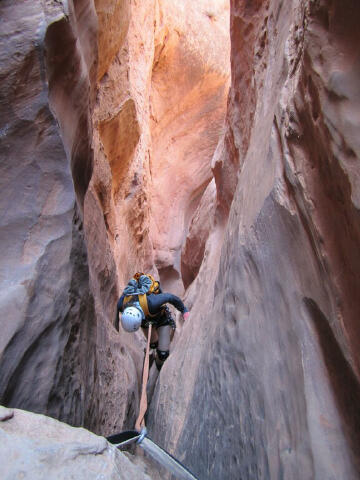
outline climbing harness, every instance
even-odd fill
[[[152,325],[150,323],[149,328],[144,363],[142,381],[142,388],[140,400],[139,414],[135,424],[135,430],[126,431],[106,437],[108,441],[115,446],[120,449],[125,446],[134,443],[138,444],[142,448],[153,458],[157,461],[180,480],[198,480],[193,474],[173,456],[154,442],[148,437],[144,419],[147,408],[147,396],[146,389],[149,373],[149,356]]]
[[[143,294],[138,296],[139,302],[142,309],[145,315],[145,317],[149,317],[151,318],[156,316],[159,314],[151,314],[148,307],[147,294]]]

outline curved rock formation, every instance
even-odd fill
[[[189,2],[160,1],[156,25],[154,65],[151,80],[151,129],[152,147],[150,165],[152,184],[152,220],[151,233],[154,246],[155,264],[159,270],[160,278],[166,287],[179,294],[183,293],[183,282],[181,278],[181,250],[194,212],[207,185],[212,177],[210,163],[223,126],[228,87],[229,70],[228,35],[229,7],[227,1],[205,1],[195,3]]]
[[[0,342],[0,398],[5,404],[47,414],[107,434],[133,425],[137,412],[144,340],[142,334],[128,335],[113,328],[116,300],[126,281],[137,269],[159,274],[163,287],[182,295],[191,311],[190,320],[177,329],[171,353],[159,376],[147,421],[152,437],[183,460],[200,478],[277,478],[306,479],[359,478],[359,311],[359,139],[359,34],[360,9],[355,0],[231,1],[230,9],[224,0],[183,1],[155,0],[140,2],[105,0],[70,2],[27,2],[21,9],[4,0],[0,5],[3,28],[1,35],[1,135],[1,278],[2,334]],[[229,77],[227,27],[229,12],[231,40],[231,87],[227,98]]]
[[[202,196],[199,204],[192,218],[188,233],[181,254],[181,274],[184,287],[188,288],[197,275],[203,261],[207,239],[214,225],[214,218],[216,202],[216,187],[214,178],[209,184]]]
[[[188,28],[186,15],[176,2],[150,2],[138,3],[98,0],[94,3],[84,0],[75,3],[35,2],[23,11],[5,0],[0,7],[7,26],[2,35],[2,117],[8,121],[2,128],[2,211],[2,243],[5,260],[2,264],[2,309],[5,326],[0,352],[0,398],[8,405],[46,413],[76,425],[84,424],[93,429],[110,433],[119,426],[132,426],[136,414],[143,338],[116,333],[112,325],[119,291],[132,273],[139,269],[160,272],[165,288],[174,280],[178,289],[183,290],[180,274],[180,255],[182,242],[202,193],[211,177],[210,162],[224,114],[228,72],[226,50],[219,41],[225,34],[226,6],[222,3],[209,10],[217,2],[203,2],[196,11],[190,4],[186,7],[195,14],[192,27]],[[185,163],[176,188],[182,192],[174,204],[181,217],[181,228],[171,220],[173,210],[165,201],[172,193],[167,186],[179,163]],[[178,138],[176,147],[179,152],[173,172],[164,170],[167,145],[175,134]],[[209,54],[204,40],[212,31],[214,45]],[[177,82],[183,60],[189,64],[183,74],[184,84]],[[180,120],[174,108],[177,104],[188,121]],[[195,160],[198,166],[196,176],[190,169]],[[173,84],[164,74],[165,70],[173,76]],[[169,43],[164,31],[176,40]],[[159,240],[158,229],[166,234]],[[197,140],[194,130],[202,132]],[[177,96],[172,95],[177,84]]]
[[[187,295],[191,308],[192,323],[185,325],[173,353],[162,371],[151,409],[151,429],[156,438],[168,445],[202,478],[359,478],[359,384],[357,356],[359,307],[358,296],[358,248],[359,241],[356,162],[359,157],[359,146],[354,131],[359,98],[358,54],[353,47],[358,40],[360,10],[356,2],[253,2],[249,4],[233,1],[231,13],[232,77],[226,133],[213,161],[218,203],[215,227],[208,240],[202,266]],[[223,214],[230,210],[220,255],[218,230]]]
[[[180,266],[182,244],[203,192],[211,178],[210,162],[223,122],[229,70],[226,25],[228,11],[224,2],[204,2],[195,10],[189,2],[185,9],[176,2],[157,2],[153,1],[129,4],[129,22],[126,26],[127,33],[116,55],[112,58],[112,43],[108,33],[113,27],[113,19],[100,13],[105,9],[110,9],[110,3],[98,1],[96,7],[99,14],[99,58],[109,62],[98,84],[93,118],[94,132],[94,171],[85,200],[85,229],[88,249],[92,290],[96,299],[96,312],[103,324],[113,319],[117,288],[121,290],[135,270],[147,270],[160,275],[163,287],[179,293],[183,291]],[[130,354],[120,362],[121,370],[132,372],[133,382],[140,375],[141,363],[138,356],[141,352],[142,334],[134,338],[121,332],[118,338],[123,350]],[[130,381],[117,379],[114,366],[114,378],[106,388],[115,392],[109,398],[119,398],[120,404],[135,408],[128,394],[134,386]],[[119,426],[117,405],[106,404],[107,418]],[[194,12],[193,25],[189,28],[186,11]],[[170,168],[168,150],[169,144],[174,144]],[[213,37],[213,49],[208,51],[206,39]],[[179,74],[185,63],[189,65],[182,75],[183,82],[179,82]],[[134,420],[127,414],[122,421],[127,424]],[[116,355],[111,347],[109,357]],[[202,260],[199,253],[198,266]],[[118,389],[123,392],[120,399]],[[174,189],[180,193],[174,196]],[[134,364],[137,372],[134,378]]]
[[[0,350],[0,398],[5,404],[24,407],[37,412],[47,412],[76,424],[87,422],[95,367],[92,344],[95,326],[94,306],[89,284],[86,249],[84,244],[80,212],[84,194],[90,179],[92,162],[90,153],[91,131],[89,126],[91,98],[89,87],[94,74],[95,56],[88,47],[96,41],[92,28],[95,20],[94,11],[79,1],[75,10],[69,1],[70,12],[66,12],[62,5],[36,1],[17,7],[5,0],[0,6],[2,22],[1,41],[1,176],[1,314],[2,330]],[[77,204],[72,178],[76,179]],[[64,44],[59,48],[59,34]],[[88,27],[82,30],[83,23]]]
[[[0,7],[4,28],[1,33],[1,118],[3,123],[1,127],[1,242],[3,257],[1,264],[1,303],[2,333],[0,347],[0,399],[7,405],[49,414],[74,425],[85,425],[97,431],[111,432],[120,425],[134,426],[138,392],[138,373],[141,367],[140,340],[120,339],[112,325],[117,294],[116,267],[104,224],[105,213],[98,201],[89,195],[89,181],[94,178],[92,113],[94,108],[97,65],[97,21],[92,2],[84,1],[68,4],[33,2],[21,8],[5,0]]]

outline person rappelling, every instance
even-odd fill
[[[151,456],[177,478],[185,480],[198,480],[185,466],[163,448],[158,445],[147,436],[147,430],[145,424],[145,416],[147,409],[147,389],[149,373],[149,348],[156,349],[155,362],[157,369],[152,369],[155,375],[159,371],[168,357],[171,338],[171,331],[175,331],[176,325],[166,304],[169,303],[182,313],[184,320],[188,319],[190,313],[180,298],[170,293],[162,293],[159,282],[150,275],[138,272],[128,283],[118,301],[115,325],[118,332],[120,320],[123,329],[127,332],[135,332],[141,327],[147,339],[142,376],[142,385],[139,408],[134,430],[126,431],[108,436],[107,440],[118,448],[122,448],[132,443],[139,445]]]
[[[151,275],[138,272],[134,276],[128,283],[117,303],[117,312],[115,326],[118,332],[121,312],[121,324],[123,329],[127,332],[136,332],[141,326],[144,334],[147,339],[148,335],[149,324],[153,325],[150,340],[150,348],[156,349],[155,363],[159,371],[169,355],[170,342],[172,337],[171,334],[175,330],[176,326],[169,309],[165,304],[169,303],[182,313],[184,320],[187,320],[190,314],[188,310],[180,298],[170,293],[163,293],[160,287],[160,283],[154,279]]]

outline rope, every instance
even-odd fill
[[[142,382],[142,388],[140,400],[139,412],[138,417],[135,424],[135,429],[140,432],[141,428],[145,426],[145,422],[144,417],[147,410],[147,396],[146,389],[149,373],[149,358],[150,342],[152,327],[151,323],[149,326],[148,333],[147,344],[144,362]]]
[[[174,457],[150,439],[147,435],[144,418],[147,408],[147,396],[146,389],[149,373],[149,356],[152,325],[150,323],[148,333],[147,344],[144,361],[142,381],[142,388],[140,400],[139,412],[135,426],[135,430],[126,431],[107,437],[107,440],[118,448],[120,448],[135,442],[147,452],[151,456],[170,472],[180,480],[197,480],[197,478],[183,465]]]

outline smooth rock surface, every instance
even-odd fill
[[[21,6],[5,0],[0,6],[1,16],[0,60],[1,64],[1,133],[0,140],[1,168],[0,219],[2,255],[0,270],[1,337],[0,342],[0,399],[4,404],[50,415],[74,425],[85,425],[95,431],[109,434],[134,425],[139,394],[138,387],[142,354],[140,340],[131,338],[120,338],[112,325],[117,294],[117,281],[114,255],[109,247],[101,203],[89,194],[89,182],[93,175],[92,125],[97,67],[97,20],[93,2],[85,0],[75,3],[44,2],[36,1]]]
[[[88,422],[95,365],[93,343],[95,323],[93,298],[90,292],[86,250],[83,236],[81,214],[83,196],[88,184],[91,168],[89,114],[91,103],[90,87],[94,72],[94,56],[89,47],[94,44],[94,12],[86,2],[77,2],[76,9],[70,1],[67,9],[61,3],[33,1],[18,6],[8,0],[0,4],[1,27],[0,42],[1,88],[0,110],[1,122],[0,150],[1,214],[0,222],[2,259],[0,268],[1,324],[0,357],[0,398],[3,403],[53,415],[75,424]],[[64,44],[58,44],[60,36]]]
[[[105,438],[97,436],[82,428],[74,428],[50,418],[16,409],[12,418],[5,421],[0,421],[0,438],[1,442],[0,455],[0,475],[3,480],[11,480],[18,478],[35,480],[50,479],[101,479],[105,480],[126,479],[150,479],[142,466],[136,465],[124,454],[107,442]]]
[[[111,433],[115,425],[131,426],[137,408],[144,341],[143,334],[131,335],[121,331],[118,336],[108,323],[114,321],[116,301],[121,291],[136,270],[148,271],[160,276],[164,288],[176,293],[184,292],[180,269],[180,260],[182,245],[193,216],[211,176],[210,161],[224,120],[226,95],[229,81],[229,40],[226,27],[228,8],[224,2],[203,1],[198,10],[189,4],[181,5],[177,2],[128,2],[128,5],[99,0],[95,3],[98,15],[99,78],[93,114],[93,127],[94,169],[84,204],[84,225],[89,258],[91,287],[96,299],[95,307],[101,330],[97,335],[99,339],[99,370],[106,369],[106,403],[99,415],[96,431]],[[119,48],[114,56],[114,40],[109,33],[114,27],[114,17],[103,12],[119,12],[118,7],[129,11],[129,22],[118,22]],[[206,234],[205,230],[200,241],[194,240],[199,246],[197,269],[200,265]],[[170,158],[167,149],[175,135],[177,139],[172,152],[171,169],[167,167]],[[190,62],[179,83],[178,76],[184,61]],[[205,39],[208,35],[212,37],[213,47],[209,52]],[[194,15],[193,25],[188,22],[187,9]],[[176,200],[173,194],[176,189],[181,194]],[[105,75],[101,70],[105,65],[108,61]],[[216,18],[211,19],[211,12],[216,13]],[[181,119],[177,103],[181,104]],[[201,136],[196,135],[201,128]]]
[[[187,237],[181,253],[181,268],[182,280],[186,289],[196,277],[198,273],[204,257],[206,243],[210,232],[213,227],[214,221],[216,198],[216,188],[214,178],[208,185],[192,218]]]
[[[185,303],[191,310],[190,321],[178,323],[170,357],[159,374],[147,420],[151,436],[203,479],[356,479],[360,477],[359,356],[360,281],[359,164],[360,57],[358,53],[360,9],[356,0],[283,0],[230,1],[231,87],[227,101],[229,74],[227,33],[228,5],[225,1],[177,2],[172,0],[126,1],[105,0],[70,2],[68,10],[58,2],[27,2],[20,8],[5,0],[0,4],[1,20],[1,177],[1,281],[0,398],[5,405],[40,411],[105,434],[134,426],[138,405],[144,341],[142,334],[129,335],[113,328],[116,300],[122,288],[136,269],[159,274],[163,287],[181,295],[187,287]]]
[[[151,133],[152,147],[150,161],[152,210],[151,236],[154,247],[154,260],[162,282],[175,293],[182,294],[184,290],[181,274],[181,251],[192,217],[211,178],[211,159],[223,129],[229,83],[230,65],[229,38],[228,24],[229,20],[229,1],[209,0],[176,2],[172,0],[163,0],[159,2],[155,36],[155,53],[151,81],[150,103],[151,113]]]
[[[358,359],[359,277],[359,219],[357,182],[359,154],[355,125],[359,126],[359,61],[358,51],[360,10],[357,2],[260,1],[248,3],[233,0],[231,8],[232,76],[226,132],[212,160],[217,188],[217,208],[214,227],[208,238],[203,263],[187,294],[187,303],[192,304],[191,322],[184,325],[173,352],[162,370],[151,408],[149,428],[154,438],[168,447],[201,478],[228,478],[359,479],[359,403],[360,397]],[[225,222],[224,239],[220,233]],[[229,210],[228,222],[223,218]]]

